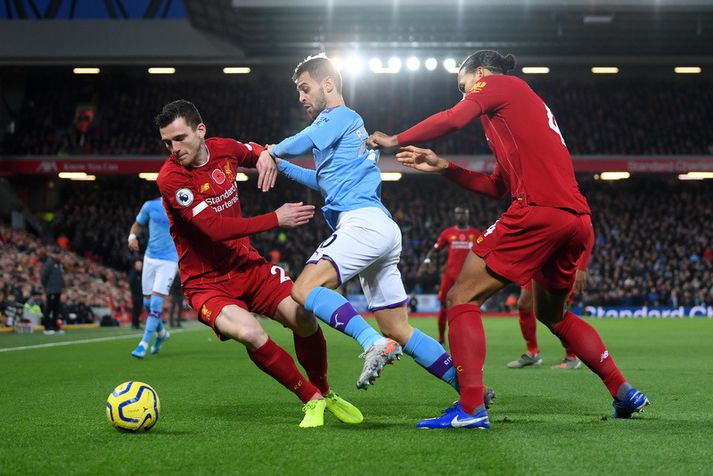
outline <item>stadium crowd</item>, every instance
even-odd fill
[[[15,324],[24,319],[37,323],[41,322],[47,310],[45,305],[46,299],[42,276],[45,264],[48,259],[55,259],[62,265],[64,273],[64,287],[61,299],[62,306],[61,319],[68,323],[90,323],[101,317],[94,315],[91,308],[108,308],[116,314],[130,302],[125,273],[108,267],[90,259],[82,257],[70,250],[61,248],[54,244],[44,244],[36,237],[27,232],[14,229],[0,224],[0,326]]]
[[[576,303],[591,305],[635,305],[688,306],[713,303],[713,236],[710,225],[713,221],[713,189],[705,183],[682,182],[670,177],[658,176],[641,176],[620,182],[603,182],[581,175],[580,184],[592,207],[596,241],[589,268],[588,288]],[[90,266],[104,282],[118,282],[115,273],[95,264],[96,259],[121,271],[129,271],[131,256],[126,247],[126,235],[142,203],[157,193],[155,184],[128,177],[115,177],[93,182],[73,183],[63,189],[62,208],[56,214],[52,225],[55,239],[65,239],[68,247],[83,256],[71,267]],[[408,293],[436,293],[440,278],[440,270],[418,274],[421,263],[442,229],[452,225],[452,210],[457,205],[466,205],[471,213],[471,224],[482,230],[488,227],[507,206],[507,201],[497,202],[454,187],[440,177],[406,175],[400,182],[383,182],[383,199],[402,229],[403,249],[400,267]],[[285,266],[294,278],[319,243],[331,234],[320,213],[311,224],[294,230],[275,230],[254,236],[250,240],[264,256]],[[266,193],[258,192],[253,178],[240,186],[241,206],[246,217],[277,208],[283,202],[294,201],[321,204],[321,199],[314,193],[281,177],[274,192]],[[504,306],[504,296],[494,303],[499,307]],[[517,289],[513,287],[504,294],[517,294]],[[440,255],[439,266],[444,264],[446,256]],[[89,297],[97,298],[100,294],[92,292]]]
[[[71,154],[163,154],[162,149],[151,120],[163,104],[178,98],[189,98],[201,110],[211,135],[228,136],[268,143],[279,141],[286,133],[301,129],[305,121],[288,71],[269,74],[260,73],[247,76],[202,75],[198,82],[196,72],[169,77],[139,76],[118,72],[89,78],[49,73],[28,75],[23,103],[13,114],[14,125],[0,137],[0,154]],[[572,154],[704,154],[713,152],[713,130],[706,125],[713,123],[713,99],[711,82],[687,78],[674,80],[610,78],[583,80],[528,78],[529,83],[543,98],[554,113]],[[349,105],[363,116],[367,129],[398,132],[414,124],[416,120],[453,105],[461,98],[453,76],[434,74],[433,76],[367,75],[357,81],[345,77],[345,96]],[[442,154],[490,154],[479,124],[472,124],[464,133],[454,134],[431,145]],[[55,90],[65,91],[59,97]]]

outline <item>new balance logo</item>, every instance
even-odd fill
[[[608,350],[606,350],[601,354],[600,359],[600,363],[602,362],[609,357],[609,353]]]

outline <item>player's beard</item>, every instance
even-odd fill
[[[317,101],[316,100],[311,109],[308,113],[313,122],[320,113],[326,109],[327,102],[325,93],[323,87],[320,87],[320,95]]]

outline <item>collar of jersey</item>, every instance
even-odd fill
[[[203,164],[196,166],[191,166],[191,168],[200,168],[206,165],[210,162],[210,156],[211,158],[209,147],[208,149],[207,144],[205,144],[206,151],[208,156],[207,161]]]

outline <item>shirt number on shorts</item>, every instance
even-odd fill
[[[272,276],[279,274],[280,284],[290,280],[290,276],[286,276],[284,269],[280,267],[275,265],[276,266],[272,266],[270,271]]]
[[[333,244],[337,237],[337,235],[336,233],[324,241],[320,244],[319,248],[325,248]]]
[[[547,110],[548,123],[549,127],[556,133],[557,133],[561,140],[562,144],[566,147],[566,144],[559,128],[557,124],[553,114],[548,106],[545,103],[546,112]]]

